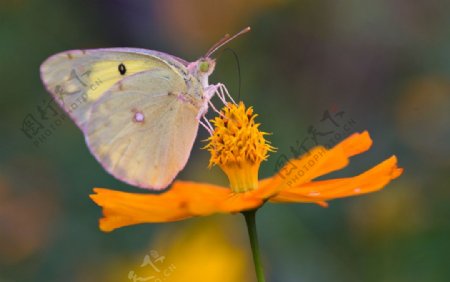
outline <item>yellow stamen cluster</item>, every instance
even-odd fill
[[[229,179],[231,188],[234,192],[244,192],[257,189],[258,185],[258,174],[260,163],[268,158],[268,151],[274,151],[274,149],[264,137],[267,133],[259,131],[260,124],[255,122],[256,115],[251,107],[247,108],[241,101],[239,105],[229,104],[221,110],[221,115],[212,120],[215,128],[212,136],[208,139],[209,143],[205,148],[211,153],[210,166],[217,165],[226,173]]]

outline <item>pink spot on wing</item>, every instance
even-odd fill
[[[143,123],[145,119],[145,117],[143,113],[139,111],[136,111],[134,112],[133,121],[139,123]]]

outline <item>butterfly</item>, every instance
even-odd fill
[[[210,84],[208,80],[215,67],[215,60],[210,57],[221,47],[240,35],[249,31],[249,26],[233,36],[226,35],[209,49],[205,55],[193,62],[189,62],[175,56],[157,51],[133,48],[114,48],[65,51],[49,57],[40,67],[41,78],[47,90],[83,132],[88,148],[105,170],[118,179],[134,186],[155,190],[160,190],[166,188],[187,163],[200,124],[211,133],[213,129],[205,116],[210,105],[218,112],[210,100],[215,94],[226,104],[228,99],[235,103],[222,83]]]

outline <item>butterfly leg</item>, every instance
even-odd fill
[[[203,118],[206,122],[206,124],[201,120],[199,120],[199,123],[208,131],[210,135],[213,135],[213,132],[214,130],[211,124],[204,115]]]
[[[236,103],[232,97],[229,93],[225,85],[221,83],[218,83],[218,91],[222,96],[225,101],[225,94],[235,105]]]
[[[206,123],[211,130],[214,131],[214,128],[210,122],[206,117],[207,116],[203,116],[203,118]]]
[[[208,101],[208,103],[215,112],[221,116],[223,116],[223,114],[218,110],[217,109],[211,101]]]
[[[227,96],[235,105],[236,103],[231,96],[228,91],[225,85],[221,83],[217,83],[219,84],[211,85],[205,89],[204,93],[205,97],[204,98],[204,103],[200,110],[198,115],[197,118],[200,122],[201,118],[205,118],[206,122],[209,123],[209,122],[205,117],[206,114],[208,110],[208,105],[210,105],[213,110],[218,114],[222,116],[224,115],[214,106],[214,105],[211,101],[212,97],[217,94],[217,95],[224,105],[228,105]]]
[[[208,101],[216,94],[225,106],[228,104],[227,97],[232,103],[237,104],[229,93],[225,85],[221,83],[217,83],[219,84],[211,85],[206,89],[206,93],[205,95]]]

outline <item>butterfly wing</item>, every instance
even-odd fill
[[[161,189],[167,187],[178,173],[186,164],[198,130],[198,116],[200,105],[194,94],[201,89],[200,84],[187,84],[184,77],[166,69],[162,68],[135,74],[123,79],[110,88],[93,106],[85,132],[86,141],[92,153],[108,172],[123,181],[139,187],[153,189]]]
[[[41,78],[49,92],[53,95],[54,99],[69,115],[82,130],[87,123],[92,105],[112,86],[119,81],[129,76],[139,72],[155,69],[163,69],[171,71],[179,72],[183,75],[188,75],[186,68],[187,62],[179,58],[160,52],[148,50],[132,48],[109,48],[109,49],[75,50],[63,52],[50,57],[41,66]],[[123,67],[119,67],[122,63]]]

